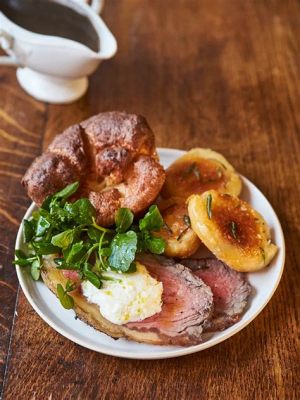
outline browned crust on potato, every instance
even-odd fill
[[[187,205],[183,199],[178,197],[174,197],[166,199],[159,199],[158,203],[158,207],[164,220],[164,224],[160,230],[154,233],[154,235],[165,238],[165,250],[164,254],[169,257],[180,258],[185,258],[189,257],[197,251],[201,243],[201,242],[197,235],[187,223],[184,217],[188,218],[188,212]]]

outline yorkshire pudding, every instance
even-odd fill
[[[135,214],[143,211],[155,200],[163,185],[165,178],[164,168],[159,164],[155,146],[155,139],[153,133],[144,117],[123,112],[105,112],[92,117],[79,124],[74,125],[65,130],[62,134],[56,136],[45,152],[39,157],[35,159],[24,176],[22,182],[29,196],[39,207],[46,197],[58,191],[67,185],[75,181],[80,181],[79,196],[88,197],[96,209],[98,225],[107,226],[113,224],[115,212],[121,207],[129,207]]]

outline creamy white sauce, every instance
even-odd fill
[[[145,267],[141,264],[136,262],[137,272],[125,274],[120,274],[116,272],[105,272],[103,275],[112,279],[103,281],[102,287],[98,289],[87,280],[82,283],[82,292],[89,302],[99,305],[101,314],[107,319],[113,323],[120,325],[130,322],[142,320],[155,314],[161,312],[163,285],[151,276]]]

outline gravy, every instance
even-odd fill
[[[49,0],[0,0],[0,11],[9,19],[14,23],[23,28],[32,32],[45,35],[57,36],[69,39],[81,43],[96,52],[99,52],[99,37],[94,27],[90,21],[86,16],[80,14],[71,8]]]

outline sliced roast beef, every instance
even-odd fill
[[[251,292],[251,285],[248,283],[244,274],[239,272],[235,271],[219,260],[212,258],[206,258],[202,259],[188,259],[182,261],[184,265],[192,269],[195,275],[203,280],[211,289],[213,293],[214,305],[214,311],[212,319],[208,321],[205,327],[205,331],[215,331],[224,330],[238,321],[246,306],[248,298]]]
[[[139,261],[144,265],[153,277],[162,282],[163,286],[163,294],[162,299],[163,303],[161,312],[142,321],[127,323],[128,328],[142,332],[156,332],[162,339],[164,344],[187,345],[192,345],[200,343],[202,339],[203,324],[209,319],[212,314],[213,308],[213,297],[211,289],[198,277],[193,274],[189,268],[177,263],[173,260],[158,256],[144,255],[139,257]]]

